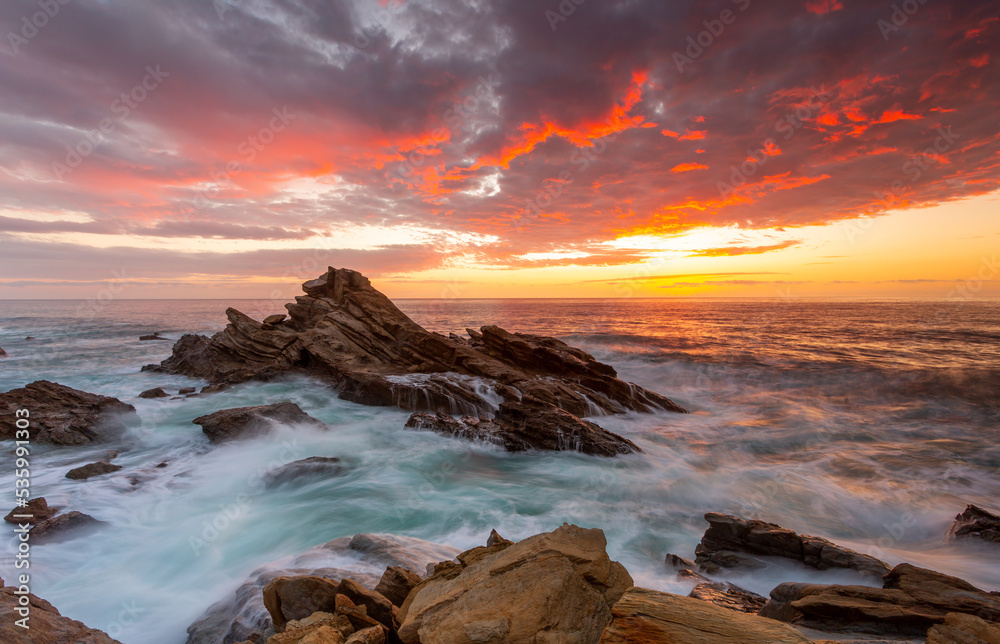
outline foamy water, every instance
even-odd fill
[[[0,391],[43,378],[134,403],[143,421],[120,446],[122,471],[82,483],[63,478],[66,470],[102,456],[108,448],[37,448],[32,456],[32,490],[52,504],[89,513],[106,524],[92,536],[32,548],[32,590],[67,614],[130,644],[181,644],[188,625],[265,562],[298,554],[317,544],[362,532],[392,532],[464,548],[483,543],[493,527],[514,540],[570,522],[606,530],[611,555],[624,563],[641,586],[687,593],[662,563],[667,551],[690,557],[706,526],[702,513],[720,511],[755,517],[830,539],[894,563],[907,561],[957,575],[987,589],[1000,589],[1000,552],[982,547],[944,543],[949,520],[971,502],[997,509],[1000,492],[1000,378],[1000,306],[996,303],[693,301],[399,301],[415,321],[443,333],[496,323],[510,330],[557,335],[615,366],[623,378],[664,394],[695,412],[595,418],[599,424],[636,442],[645,453],[609,459],[566,453],[508,454],[496,448],[402,428],[408,413],[341,402],[324,384],[305,378],[243,385],[216,395],[174,401],[137,399],[136,394],[155,385],[171,391],[204,383],[182,377],[138,372],[141,366],[167,357],[172,342],[137,342],[138,335],[159,330],[172,340],[187,332],[210,333],[223,327],[228,304],[259,315],[251,301],[114,302],[96,307],[67,302],[0,302],[0,345],[12,356],[0,362]],[[191,419],[217,409],[290,400],[331,426],[327,432],[285,427],[275,436],[212,447]],[[311,456],[336,456],[344,466],[339,476],[268,488],[260,476],[274,466]],[[813,572],[787,563],[732,580],[764,595],[780,581],[858,582],[849,572]],[[13,505],[12,457],[5,447],[0,485]],[[13,541],[3,541],[1,577],[12,580]]]

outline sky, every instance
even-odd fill
[[[292,298],[301,283],[332,266],[359,269],[390,297],[1000,297],[1000,2],[806,0],[670,2],[647,0],[5,0],[0,7],[0,299],[83,298]]]

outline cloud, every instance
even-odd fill
[[[724,247],[699,250],[692,253],[688,256],[703,257],[709,257],[732,256],[759,254],[780,250],[797,245],[802,242],[795,240],[788,240],[777,244],[754,246],[728,246]]]

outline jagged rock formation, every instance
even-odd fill
[[[1000,621],[1000,598],[977,588],[961,579],[908,564],[900,564],[884,577],[883,588],[848,585],[827,585],[800,583],[782,583],[770,592],[771,600],[760,610],[760,615],[827,632],[840,632],[924,636],[933,625],[944,623],[948,613],[972,614],[996,626]]]
[[[501,402],[544,402],[577,416],[604,415],[630,411],[649,412],[655,410],[685,411],[669,399],[619,379],[614,369],[585,352],[550,337],[511,333],[492,325],[477,331],[469,330],[469,339],[432,333],[413,322],[361,274],[351,270],[330,268],[323,276],[303,284],[304,295],[287,305],[289,320],[274,315],[259,323],[231,307],[226,313],[230,324],[214,337],[185,335],[175,343],[171,357],[158,364],[143,368],[207,379],[213,388],[255,379],[265,380],[290,372],[305,372],[329,381],[344,399],[368,405],[395,406],[414,411],[444,411],[449,413],[492,416]]]
[[[16,507],[7,514],[4,518],[5,522],[16,524],[28,523],[33,524],[41,522],[53,517],[59,512],[60,508],[48,505],[45,497],[36,497],[28,501],[25,507]],[[15,514],[18,517],[30,516],[30,519],[19,518],[15,518]]]
[[[62,616],[58,610],[48,602],[30,593],[22,593],[17,585],[6,586],[0,578],[0,642],[7,644],[49,644],[62,643],[85,644],[121,644],[102,631],[90,628],[78,621]],[[25,623],[31,628],[23,628],[16,621],[28,617]],[[27,599],[27,607],[20,603],[21,596]]]
[[[61,445],[81,445],[104,442],[118,438],[126,431],[128,425],[140,423],[135,408],[115,398],[85,392],[44,380],[39,380],[23,387],[0,394],[0,413],[12,421],[0,424],[0,440],[14,439],[16,428],[13,420],[18,409],[30,410],[29,423],[31,442]]]
[[[721,568],[763,568],[765,563],[744,554],[790,558],[817,569],[840,568],[853,569],[864,575],[880,578],[890,571],[890,567],[880,560],[837,545],[823,538],[798,534],[775,524],[716,513],[706,513],[705,518],[710,524],[696,550],[696,562],[705,572],[716,573]]]
[[[949,539],[977,539],[990,543],[1000,545],[1000,517],[977,506],[970,504],[961,514],[957,515],[948,533]]]
[[[201,426],[203,431],[212,443],[220,443],[241,438],[246,438],[263,435],[272,430],[275,423],[290,425],[305,425],[319,429],[327,427],[322,422],[310,416],[295,404],[290,402],[281,402],[268,405],[227,409],[196,418],[192,422]]]

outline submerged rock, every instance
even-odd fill
[[[160,332],[154,332],[156,333],[140,336],[139,339],[141,341],[169,340],[167,338],[161,337]]]
[[[202,426],[203,431],[212,443],[219,443],[240,438],[248,438],[269,433],[276,423],[288,425],[306,425],[317,428],[326,428],[325,424],[307,414],[295,404],[288,401],[268,405],[227,409],[196,418],[191,422]]]
[[[1000,545],[1000,517],[977,506],[970,504],[961,514],[957,515],[948,533],[949,539],[978,539],[985,542]]]
[[[534,642],[539,633],[545,633],[546,641],[561,642],[596,643],[611,617],[611,608],[633,582],[622,564],[611,561],[606,552],[606,541],[602,531],[564,525],[553,532],[536,535],[515,544],[501,540],[492,546],[476,548],[458,555],[459,562],[444,562],[438,565],[431,576],[411,591],[399,613],[399,636],[405,644],[444,642],[452,644],[470,644],[484,642]]]
[[[1000,597],[983,591],[960,579],[908,564],[900,564],[884,577],[883,588],[848,585],[827,585],[800,583],[783,583],[770,592],[771,598],[759,613],[764,616],[823,631],[893,635],[924,635],[932,625],[944,623],[948,613],[973,614],[989,622],[1000,623]]]
[[[1,346],[0,348],[0,357],[7,357],[7,355],[8,355],[6,351],[5,352]]]
[[[408,420],[405,426],[418,429],[428,429],[440,434],[487,442],[498,445],[511,452],[516,452],[534,449],[558,451],[569,450],[603,456],[613,456],[641,451],[634,443],[593,423],[579,418],[555,406],[542,403],[527,404],[516,402],[506,402],[501,405],[494,418],[466,416],[458,419],[446,414],[414,413]]]
[[[887,564],[875,558],[837,545],[823,538],[798,534],[775,524],[715,513],[707,513],[704,518],[711,524],[696,549],[696,562],[705,572],[713,573],[722,568],[746,567],[755,568],[763,567],[765,563],[743,554],[783,557],[796,560],[808,566],[822,570],[830,568],[842,568],[853,569],[866,576],[881,577],[891,569]]]
[[[612,608],[612,619],[600,638],[600,644],[652,644],[656,643],[725,644],[809,644],[810,640],[788,625],[758,616],[739,613],[696,599],[634,587],[627,590],[621,599]]]
[[[185,387],[179,389],[178,392],[179,395],[188,395],[196,393],[196,387]]]
[[[341,470],[340,459],[335,457],[310,457],[305,459],[292,462],[269,471],[262,476],[262,480],[267,487],[273,487],[301,479],[332,476],[339,474]]]
[[[48,506],[46,499],[43,497],[37,497],[28,501],[25,507],[16,507],[3,518],[6,522],[15,524],[28,523],[35,524],[51,518],[59,512],[59,508]],[[15,518],[15,515],[22,516],[31,516],[31,518]]]
[[[76,511],[72,511],[67,513],[58,515],[35,524],[29,532],[31,542],[37,544],[49,543],[78,537],[100,526],[102,522],[89,515]]]
[[[90,628],[78,621],[65,617],[51,604],[33,594],[19,594],[17,586],[7,586],[0,580],[0,627],[0,642],[7,644],[121,644],[102,631]],[[18,610],[27,608],[28,619],[27,624],[31,628],[23,628],[16,622],[24,617],[24,613]],[[22,597],[26,598],[27,606],[21,603]]]
[[[0,394],[0,413],[13,420],[17,409],[26,409],[30,411],[29,424],[31,442],[63,445],[81,445],[104,442],[119,438],[130,425],[140,423],[135,408],[115,398],[85,392],[44,380],[39,380],[23,387]],[[0,439],[14,439],[16,430],[14,421],[0,424]]]
[[[395,406],[414,411],[446,411],[450,413],[492,416],[500,403],[537,401],[554,405],[576,416],[604,415],[631,411],[648,412],[656,410],[686,411],[667,398],[618,379],[615,370],[582,351],[554,338],[508,332],[492,325],[472,333],[469,340],[432,333],[413,322],[361,274],[351,270],[330,268],[323,276],[302,285],[305,294],[286,306],[290,319],[277,323],[256,321],[234,309],[227,309],[228,327],[211,338],[186,334],[175,343],[171,356],[158,365],[149,365],[143,369],[207,379],[212,388],[254,379],[265,380],[290,372],[308,373],[330,383],[343,399],[369,405]]]
[[[169,397],[169,394],[161,388],[152,388],[141,392],[138,396],[139,398],[148,399],[152,399]]]
[[[105,474],[112,473],[121,470],[122,466],[112,464],[106,461],[99,461],[75,468],[69,471],[64,477],[74,480],[84,480]]]

